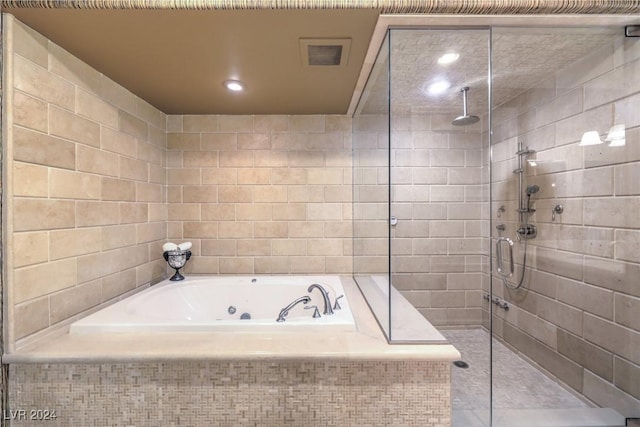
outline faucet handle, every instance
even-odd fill
[[[341,307],[338,301],[339,299],[344,297],[344,295],[341,295],[336,297],[334,305],[333,310],[341,310]]]
[[[317,305],[311,305],[309,306],[305,306],[304,309],[314,309],[313,318],[320,318],[321,316],[318,309]]]

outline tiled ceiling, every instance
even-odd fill
[[[401,29],[390,32],[390,49],[384,46],[363,98],[360,111],[365,114],[381,114],[389,109],[388,90],[391,94],[391,106],[394,113],[450,113],[455,117],[463,113],[462,87],[468,86],[468,110],[470,114],[479,115],[487,112],[488,100],[488,73],[490,58],[488,30],[432,30]],[[494,28],[492,44],[493,104],[497,106],[529,89],[539,87],[541,82],[563,68],[621,37],[621,29],[590,29]],[[430,84],[440,80],[448,80],[452,86],[441,95],[428,95],[427,89]],[[437,64],[438,57],[447,52],[458,52],[461,58],[449,65]],[[390,88],[388,87],[387,76],[392,75]]]

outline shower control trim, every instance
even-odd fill
[[[517,232],[518,238],[522,238],[529,239],[535,238],[537,235],[537,228],[535,225],[529,224],[523,224],[516,230]]]
[[[555,222],[556,218],[556,214],[561,214],[564,212],[564,208],[561,204],[557,204],[552,210],[552,216],[551,218],[552,222]]]

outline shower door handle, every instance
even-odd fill
[[[513,241],[509,238],[505,237],[501,237],[496,240],[496,244],[497,272],[503,277],[507,278],[512,277],[514,272],[513,249]],[[503,252],[503,246],[506,244],[508,247],[508,252],[509,256],[508,260],[509,266],[509,272],[505,271],[504,265]]]

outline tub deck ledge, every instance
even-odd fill
[[[142,334],[138,333],[115,333],[88,335],[57,334],[29,344],[13,353],[2,355],[2,363],[113,363],[173,361],[186,360],[284,360],[407,361],[453,361],[460,358],[460,353],[450,344],[441,342],[414,344],[388,344],[352,277],[340,277],[351,304],[357,327],[357,332],[321,333],[315,331],[305,332],[260,333],[250,332],[203,332]]]

